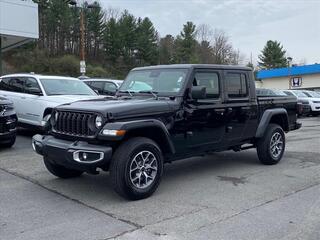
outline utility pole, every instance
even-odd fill
[[[83,75],[85,75],[86,71],[85,54],[85,34],[84,17],[84,11],[82,7],[80,10],[80,73]]]
[[[92,8],[96,8],[98,7],[97,4],[92,4],[84,5],[83,3],[81,7],[81,5],[79,6],[78,7],[80,10],[80,52],[79,51],[80,59],[80,72],[82,76],[84,76],[86,72],[85,53],[85,36],[84,11],[85,8],[89,9]],[[69,5],[77,7],[77,0],[70,0],[68,1]]]

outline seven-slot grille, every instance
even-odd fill
[[[59,115],[55,116],[54,115],[56,121],[54,127],[54,129],[57,133],[71,135],[75,135],[85,137],[89,137],[94,135],[95,131],[90,128],[90,122],[94,124],[94,119],[95,115],[91,113],[72,112],[64,111],[58,111],[55,113]]]

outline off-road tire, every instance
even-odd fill
[[[161,179],[163,171],[163,156],[161,150],[157,144],[152,140],[148,138],[142,137],[135,137],[127,140],[120,145],[115,152],[112,159],[110,169],[110,173],[113,187],[115,191],[121,196],[127,199],[132,200],[137,200],[146,198],[152,195],[160,184]],[[144,151],[148,151],[152,153],[156,159],[158,169],[151,185],[144,189],[140,189],[135,186],[130,179],[130,167],[136,155]]]
[[[285,149],[285,135],[283,129],[277,124],[269,124],[264,135],[261,139],[258,140],[257,145],[257,151],[258,157],[261,163],[267,165],[272,165],[276,164],[282,159]],[[278,156],[276,157],[272,154],[271,143],[272,138],[277,133],[281,135],[282,140],[283,144],[281,151],[280,151]]]

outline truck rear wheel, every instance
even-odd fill
[[[69,178],[79,177],[84,172],[80,171],[66,168],[63,166],[52,163],[47,157],[44,157],[44,163],[48,171],[52,174],[57,177],[66,179]]]
[[[282,158],[283,154],[285,150],[285,135],[283,130],[279,125],[275,124],[269,124],[265,133],[263,137],[258,141],[257,146],[257,152],[259,159],[262,164],[269,165],[277,164]]]
[[[114,190],[123,197],[132,200],[136,200],[146,198],[153,194],[159,185],[163,171],[163,158],[161,150],[153,140],[142,137],[134,137],[122,143],[115,152],[111,164],[110,173]]]

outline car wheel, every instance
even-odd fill
[[[114,189],[118,194],[127,199],[136,200],[146,198],[153,194],[159,185],[163,171],[163,158],[161,150],[153,140],[142,137],[135,137],[123,142],[116,150],[112,159],[110,173]]]
[[[13,137],[9,140],[6,142],[1,144],[1,147],[8,148],[12,147],[14,144],[16,140],[16,136]]]
[[[80,171],[66,168],[63,166],[55,164],[46,157],[44,157],[44,163],[48,171],[52,174],[57,177],[66,179],[69,178],[79,177],[84,172]]]
[[[258,140],[257,147],[257,152],[259,159],[261,163],[267,165],[271,165],[276,164],[281,160],[285,150],[285,135],[283,130],[279,125],[275,124],[269,124],[266,131],[264,135],[261,139]]]

